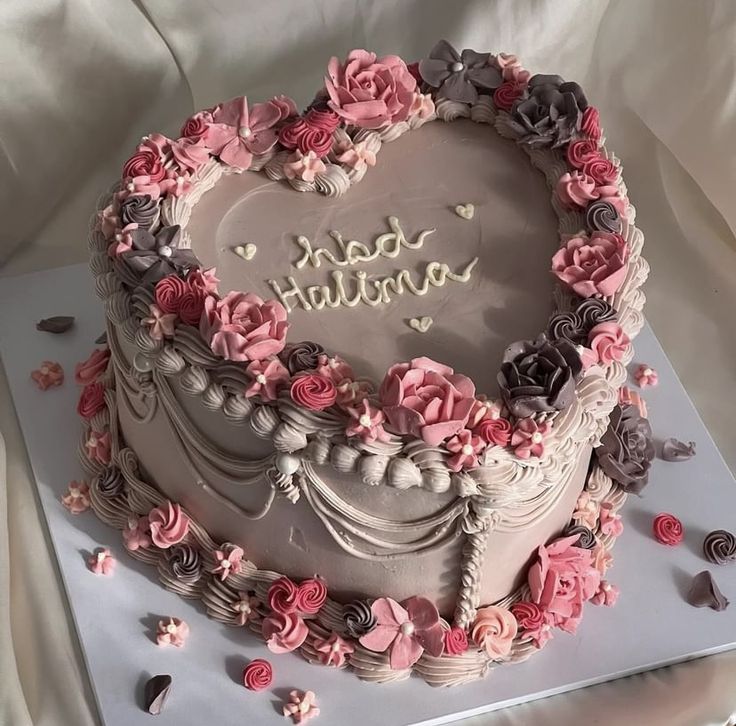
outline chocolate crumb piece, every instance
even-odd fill
[[[148,680],[145,686],[144,697],[146,709],[151,715],[159,715],[163,709],[170,692],[173,678],[169,675],[163,674],[154,676]]]
[[[36,325],[36,330],[43,332],[48,332],[54,334],[61,334],[66,332],[73,327],[75,320],[74,316],[53,316],[55,317],[45,318],[39,321]]]
[[[104,331],[103,332],[94,342],[98,345],[103,345],[107,343],[107,333],[108,332]]]
[[[729,606],[729,601],[723,594],[718,587],[710,572],[706,570],[701,572],[694,576],[686,598],[689,604],[695,607],[709,607],[717,611],[725,610]]]

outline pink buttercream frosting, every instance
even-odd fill
[[[98,379],[101,374],[106,370],[110,356],[110,352],[109,348],[98,348],[93,350],[88,359],[80,363],[75,366],[75,381],[81,385],[85,385]]]
[[[276,300],[265,301],[253,293],[230,292],[221,300],[211,294],[206,297],[200,323],[200,332],[208,342],[213,352],[229,360],[244,361],[262,360],[278,353],[284,348],[288,326],[286,309]]]
[[[178,618],[170,617],[165,619],[159,620],[157,628],[156,641],[159,646],[165,646],[170,645],[176,647],[182,647],[189,635],[189,627],[186,622]]]
[[[394,364],[388,371],[380,387],[379,396],[387,419],[392,430],[400,434],[410,434],[420,437],[429,445],[436,446],[463,430],[475,402],[475,388],[473,382],[465,376],[454,373],[453,369],[422,356],[407,363]]]
[[[90,506],[89,487],[86,482],[74,480],[70,482],[66,493],[61,498],[62,503],[67,510],[73,514],[78,514],[88,510]]]
[[[129,516],[125,527],[122,531],[122,536],[125,547],[130,551],[135,551],[139,549],[148,549],[151,545],[151,541],[148,517],[139,517],[132,515]]]
[[[449,469],[456,472],[462,469],[473,469],[478,467],[479,463],[478,456],[486,447],[486,441],[468,429],[463,429],[445,443],[446,449],[453,454],[447,461],[447,465]]]
[[[376,163],[376,153],[369,148],[368,141],[365,140],[355,143],[351,140],[338,144],[336,151],[336,159],[341,163],[358,172],[361,172],[368,167],[373,167]]]
[[[155,304],[149,305],[149,316],[141,319],[141,325],[148,328],[151,337],[155,340],[160,340],[173,337],[175,333],[175,325],[177,318],[176,314],[172,313],[165,313]]]
[[[327,639],[316,639],[313,646],[318,654],[318,659],[323,665],[341,668],[346,664],[348,656],[354,652],[354,647],[350,642],[345,640],[337,633],[333,632]]]
[[[542,648],[548,640],[552,639],[552,618],[534,602],[526,601],[519,601],[511,606],[511,610],[517,621],[519,630],[524,638],[530,638],[537,648]]]
[[[285,717],[291,717],[294,724],[301,724],[319,715],[320,711],[316,704],[316,697],[313,691],[307,691],[303,693],[293,689],[289,694],[289,699],[283,708],[283,713]]]
[[[674,546],[680,544],[684,537],[684,533],[681,521],[673,515],[668,513],[660,513],[653,519],[653,532],[656,539],[659,543],[670,546]]]
[[[594,180],[597,188],[604,187],[615,184],[618,178],[619,172],[618,167],[610,160],[598,156],[585,162],[582,168],[583,173],[590,178]]]
[[[463,628],[454,625],[445,629],[443,634],[444,642],[444,653],[450,656],[456,656],[467,652],[469,646],[467,634]]]
[[[210,150],[205,144],[203,140],[196,140],[184,137],[170,143],[171,153],[181,171],[193,173],[209,160],[210,156]]]
[[[593,327],[589,334],[589,347],[596,357],[597,362],[607,365],[615,361],[621,362],[631,343],[630,339],[618,323],[612,322],[603,322]]]
[[[111,455],[111,440],[109,431],[98,432],[93,430],[89,432],[85,447],[87,456],[92,460],[105,465],[109,464]]]
[[[513,80],[505,80],[493,93],[493,102],[498,109],[509,112],[512,110],[515,101],[523,96],[527,84]]]
[[[543,457],[545,452],[545,440],[551,429],[551,424],[548,422],[538,422],[530,417],[517,420],[511,436],[510,444],[513,449],[517,457],[524,459],[528,459],[532,457],[539,458]]]
[[[575,523],[586,527],[590,529],[594,529],[598,523],[600,506],[598,502],[587,492],[583,491],[578,498],[576,503],[576,507],[572,514],[572,518]]]
[[[64,372],[62,367],[58,362],[50,361],[43,361],[38,369],[31,371],[31,378],[39,389],[43,391],[53,387],[57,387],[62,385],[64,380]]]
[[[581,170],[590,162],[600,158],[600,155],[597,144],[593,139],[585,138],[571,141],[568,145],[566,151],[566,156],[569,163],[574,169]]]
[[[284,163],[283,168],[284,173],[287,179],[298,179],[309,183],[314,182],[316,175],[326,171],[326,166],[319,155],[313,150],[309,150],[304,153],[297,149],[288,157]]]
[[[425,650],[431,655],[438,657],[442,654],[444,646],[444,634],[438,611],[432,602],[423,597],[412,597],[400,604],[390,598],[379,598],[372,603],[371,610],[376,620],[376,627],[360,638],[360,643],[369,650],[382,653],[390,649],[389,658],[390,667],[394,670],[402,670],[410,667],[419,659]]]
[[[567,239],[555,254],[552,260],[552,272],[580,296],[587,298],[596,295],[610,296],[617,292],[623,283],[628,267],[629,248],[624,239],[619,235],[606,232],[596,231],[589,236],[582,234]]]
[[[581,124],[581,132],[586,136],[592,139],[598,143],[601,139],[602,135],[600,124],[600,117],[598,109],[593,106],[589,106],[583,113]]]
[[[266,659],[254,659],[248,663],[243,672],[243,682],[246,688],[253,691],[260,691],[269,687],[273,680],[273,670],[271,665]]]
[[[112,575],[116,564],[116,561],[109,549],[105,548],[98,548],[87,560],[88,567],[94,574],[99,575],[108,576]]]
[[[311,109],[305,115],[283,126],[279,132],[279,142],[287,149],[297,149],[304,154],[313,151],[318,158],[326,156],[332,148],[333,135],[340,121],[339,116],[334,112],[327,110]]]
[[[353,380],[355,375],[350,365],[343,359],[338,356],[329,356],[323,353],[318,355],[315,372],[322,376],[331,380],[337,385],[346,380]]]
[[[393,55],[378,58],[375,53],[357,49],[350,52],[342,64],[335,56],[328,62],[328,73],[325,79],[325,87],[329,97],[328,106],[350,124],[365,128],[376,129],[408,119],[414,98],[417,82],[402,59]]]
[[[495,418],[489,417],[482,419],[473,430],[488,444],[504,447],[509,444],[512,436],[512,426],[509,420],[499,415]]]
[[[574,632],[582,614],[583,603],[591,598],[598,590],[601,578],[600,573],[593,565],[593,556],[591,551],[574,546],[579,536],[571,536],[559,539],[546,546],[540,546],[538,550],[538,558],[532,565],[528,573],[528,582],[531,594],[531,600],[552,615],[555,625],[569,632]]]
[[[301,646],[306,639],[309,631],[307,626],[300,616],[294,613],[284,613],[274,612],[263,620],[262,627],[262,634],[270,651],[277,654],[290,652]]]
[[[350,419],[346,427],[346,433],[347,437],[358,436],[363,442],[371,443],[377,440],[384,442],[388,441],[390,437],[383,427],[385,417],[382,410],[371,403],[368,398],[364,398],[355,406],[351,406],[346,409]]]
[[[603,580],[597,593],[591,598],[591,602],[596,605],[603,605],[609,607],[615,606],[620,593],[619,588]]]
[[[314,373],[301,373],[294,377],[291,384],[290,392],[291,398],[298,404],[313,411],[320,411],[333,405],[337,398],[337,390],[334,382],[327,377]]]
[[[503,658],[509,654],[512,646],[513,640],[517,633],[518,625],[513,613],[508,609],[496,606],[490,606],[478,609],[471,631],[471,637],[475,643],[494,659]]]
[[[297,611],[304,614],[311,615],[317,614],[325,604],[327,597],[327,590],[325,582],[320,578],[316,577],[304,580],[300,583],[297,589],[295,602]]]
[[[101,382],[94,382],[86,385],[82,391],[77,406],[77,413],[83,418],[88,420],[105,408],[105,388]]]
[[[148,177],[151,183],[161,182],[166,176],[162,151],[165,144],[160,143],[157,137],[166,138],[159,135],[154,135],[143,140],[138,146],[135,153],[124,163],[122,174],[123,179],[132,179],[138,177]]]
[[[180,131],[180,137],[189,139],[195,142],[205,140],[207,132],[213,121],[212,111],[208,109],[197,112],[187,119],[184,123]]]
[[[657,371],[647,364],[641,364],[635,371],[634,378],[638,386],[642,388],[649,387],[653,387],[658,385],[658,375]]]
[[[233,545],[228,545],[214,552],[216,565],[212,572],[218,575],[222,581],[225,581],[229,576],[240,572],[241,564],[244,554],[243,548]]]
[[[190,519],[181,509],[180,505],[167,500],[161,505],[151,510],[148,515],[151,538],[154,544],[159,548],[166,549],[182,541],[189,531]]]
[[[275,613],[288,614],[293,613],[297,611],[297,600],[298,588],[296,584],[287,577],[283,576],[272,582],[269,588],[267,597],[269,606]]]
[[[595,192],[599,200],[611,203],[621,216],[625,216],[628,210],[629,204],[628,198],[622,195],[620,188],[615,184],[596,186]]]
[[[640,414],[643,418],[647,418],[648,414],[647,406],[645,401],[641,395],[627,386],[622,386],[619,392],[619,405],[632,405],[636,406]]]
[[[231,610],[235,612],[236,616],[236,622],[239,626],[243,626],[253,619],[257,617],[258,613],[258,608],[261,603],[256,597],[247,592],[238,591],[238,600],[233,601],[231,605]]]
[[[279,388],[289,382],[289,372],[277,358],[272,359],[251,361],[246,368],[246,372],[250,378],[250,382],[245,391],[245,397],[259,396],[264,401],[272,401],[276,400]]]
[[[557,182],[557,196],[565,207],[570,208],[585,208],[590,201],[598,198],[599,194],[596,190],[596,185],[595,180],[580,171],[576,171],[564,173]]]
[[[599,523],[601,532],[606,535],[617,537],[622,534],[624,527],[622,519],[613,509],[612,503],[604,503],[600,505]]]

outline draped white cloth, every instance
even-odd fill
[[[736,3],[731,0],[392,0],[283,0],[267,3],[250,0],[5,0],[0,5],[0,274],[12,274],[86,260],[86,223],[98,193],[110,184],[138,137],[154,129],[173,134],[190,111],[242,93],[258,100],[282,91],[306,103],[320,84],[329,56],[360,46],[417,60],[442,36],[459,46],[517,53],[531,71],[555,72],[580,82],[601,112],[609,143],[623,161],[626,180],[647,240],[644,252],[654,270],[647,286],[647,315],[732,469],[736,469],[736,429],[730,402],[736,401],[736,341],[733,318],[736,307],[736,154],[733,140],[736,136]],[[0,372],[0,490],[0,726],[85,726],[97,720],[84,668],[53,561],[4,375]],[[475,719],[474,724],[569,724],[573,723],[726,724],[736,719],[736,654],[726,654]]]

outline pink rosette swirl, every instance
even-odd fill
[[[504,447],[509,444],[512,434],[512,425],[508,420],[500,416],[496,418],[489,417],[481,420],[474,430],[481,438],[489,444]]]
[[[162,549],[166,549],[181,542],[187,535],[190,523],[189,517],[181,511],[180,505],[167,500],[164,504],[151,510],[148,516],[151,539],[156,546]]]
[[[189,139],[195,142],[200,141],[205,139],[209,127],[213,122],[211,110],[203,110],[194,114],[185,121],[180,131],[180,137]]]
[[[179,300],[178,315],[181,321],[185,324],[192,326],[197,326],[201,319],[202,314],[204,310],[205,295],[204,291],[188,282],[185,290]]]
[[[507,112],[511,111],[515,101],[523,95],[525,87],[524,84],[512,81],[505,81],[493,92],[493,101],[495,106],[499,109]]]
[[[312,615],[318,613],[325,603],[327,598],[327,589],[324,581],[320,578],[311,578],[301,582],[297,588],[296,599],[296,610],[302,613]]]
[[[599,194],[596,190],[596,185],[595,181],[584,173],[576,170],[562,175],[558,181],[556,189],[558,197],[565,207],[575,209],[582,209],[586,207],[590,201],[598,198]]]
[[[596,157],[585,162],[582,171],[585,175],[594,180],[596,187],[605,187],[615,184],[618,178],[618,168],[611,160],[600,157]]]
[[[310,410],[320,411],[330,407],[337,401],[337,388],[332,380],[321,375],[310,373],[303,373],[294,377],[290,389],[290,396],[296,403]]]
[[[485,650],[488,655],[495,659],[503,658],[510,653],[513,640],[518,630],[518,624],[512,612],[508,609],[496,606],[489,606],[478,610],[471,631],[471,636],[476,645]]]
[[[620,362],[631,342],[628,336],[623,330],[619,324],[614,322],[604,322],[595,326],[590,330],[589,337],[589,346],[595,355],[598,362],[603,364],[608,365],[615,361]]]
[[[297,609],[297,604],[298,588],[288,577],[280,577],[273,582],[269,588],[267,596],[269,607],[275,612],[283,614],[294,613]]]
[[[592,139],[597,143],[601,140],[602,134],[600,124],[600,118],[598,109],[593,106],[588,106],[583,113],[581,124],[581,132],[586,136]]]
[[[150,139],[147,139],[138,146],[136,152],[124,163],[122,174],[123,178],[126,179],[145,176],[150,178],[150,181],[156,183],[161,181],[165,178],[166,174],[159,145]]]
[[[329,97],[328,106],[348,123],[364,128],[378,129],[407,119],[413,102],[417,83],[402,59],[393,55],[377,58],[375,53],[357,49],[350,52],[342,65],[335,56],[328,62],[328,73],[325,79],[325,87]]]
[[[105,402],[104,397],[105,389],[101,382],[95,382],[86,385],[82,391],[77,407],[77,412],[80,417],[89,420],[97,413],[105,408]]]
[[[595,231],[589,237],[582,234],[568,239],[552,258],[552,272],[580,296],[586,298],[596,295],[610,296],[619,290],[625,278],[628,267],[629,248],[622,236],[612,233]]]
[[[511,606],[511,611],[515,617],[519,627],[522,631],[531,630],[537,630],[545,624],[545,618],[544,613],[539,606],[535,603],[527,601],[519,601]]]
[[[107,347],[103,349],[94,349],[88,359],[80,363],[75,366],[75,380],[78,384],[83,385],[93,382],[106,370],[110,356],[110,351]]]
[[[252,293],[230,292],[221,301],[211,294],[204,300],[204,308],[200,322],[200,330],[204,338],[208,341],[213,352],[229,360],[238,361],[262,360],[278,353],[284,348],[288,328],[287,313],[283,306],[276,300],[263,301],[260,297]]]
[[[268,649],[272,652],[278,654],[290,652],[301,646],[306,639],[309,631],[307,626],[299,616],[293,613],[280,613],[276,612],[263,619],[262,634],[267,643]]]
[[[279,141],[287,149],[297,149],[305,155],[312,150],[319,159],[326,156],[332,148],[333,134],[339,122],[339,117],[331,111],[310,110],[305,116],[283,126],[279,132]]]
[[[457,626],[452,626],[444,631],[444,651],[447,655],[454,656],[464,653],[468,650],[468,639],[465,630]]]
[[[656,539],[659,543],[669,546],[676,546],[682,542],[684,535],[682,524],[680,520],[673,515],[668,513],[660,513],[653,519],[653,532]]]
[[[453,369],[422,356],[407,363],[399,363],[390,368],[381,384],[379,395],[385,415],[393,431],[400,434],[410,434],[421,438],[431,446],[436,446],[463,430],[475,402],[475,387],[472,381],[465,376],[454,373]]]
[[[254,659],[248,663],[243,672],[243,682],[245,687],[252,691],[261,691],[269,687],[273,680],[273,670],[271,665],[266,659]]]
[[[163,313],[178,313],[182,298],[188,287],[187,283],[175,274],[171,274],[163,278],[156,284],[154,294],[155,303]]]
[[[585,165],[592,161],[600,158],[597,144],[593,139],[579,139],[571,141],[567,148],[566,155],[568,161],[573,168],[580,170],[584,169]]]

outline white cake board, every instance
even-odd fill
[[[656,462],[644,498],[630,497],[623,514],[626,530],[614,549],[615,563],[608,578],[622,589],[616,608],[588,606],[576,637],[559,632],[546,648],[526,663],[494,669],[485,680],[456,689],[433,689],[417,678],[385,687],[362,683],[351,674],[311,665],[296,655],[274,656],[251,634],[207,619],[200,604],[188,602],[162,588],[153,568],[126,556],[119,533],[99,521],[91,512],[71,517],[58,500],[70,481],[83,473],[75,457],[80,429],[74,409],[80,389],[73,381],[74,364],[88,355],[103,327],[103,308],[94,294],[88,269],[82,265],[0,280],[0,348],[29,455],[101,716],[105,726],[133,726],[153,723],[141,707],[142,685],[151,674],[168,673],[173,676],[173,691],[165,711],[154,722],[163,726],[282,724],[281,701],[291,688],[315,690],[321,707],[320,726],[398,726],[439,724],[736,647],[736,567],[710,565],[701,554],[702,537],[713,528],[735,528],[736,484],[649,327],[636,339],[636,362],[646,362],[659,370],[660,386],[645,391],[655,436],[697,441],[698,457],[686,463]],[[723,613],[690,607],[682,598],[693,574],[710,568],[725,593],[735,604]],[[185,618],[192,629],[184,649],[158,648],[151,639],[158,617],[169,615]],[[650,534],[652,516],[661,511],[673,512],[684,522],[686,540],[676,549],[659,545]],[[242,666],[253,657],[268,657],[275,669],[274,687],[263,693],[250,693],[240,684]],[[68,378],[62,387],[41,393],[28,376],[45,359],[60,361]],[[85,568],[86,555],[100,545],[111,547],[119,562],[113,578],[95,576]],[[34,330],[37,320],[53,315],[75,315],[76,327],[68,333],[56,336]]]

